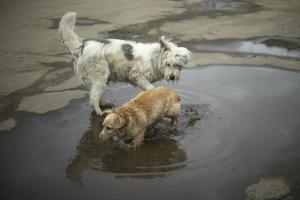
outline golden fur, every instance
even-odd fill
[[[117,136],[119,138],[128,139],[132,139],[132,143],[134,147],[138,146],[143,143],[144,136],[146,129],[160,120],[164,117],[167,117],[172,119],[171,125],[173,129],[177,122],[177,118],[180,112],[180,94],[172,89],[164,87],[159,87],[142,92],[128,102],[117,108],[111,111],[108,111],[106,116],[103,122],[103,128],[99,136],[101,138],[105,140],[113,136]]]

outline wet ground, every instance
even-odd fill
[[[23,0],[1,1],[0,24],[0,55],[2,64],[0,68],[0,117],[1,199],[198,199],[213,200],[226,199],[231,200],[240,199],[300,199],[300,71],[300,30],[299,13],[300,5],[297,0],[283,1],[247,1],[223,0],[183,1],[147,0],[102,2],[94,0],[75,3],[69,0],[48,2]],[[192,68],[186,69],[177,83],[157,82],[156,85],[165,85],[176,89],[182,93],[183,106],[178,129],[171,132],[167,118],[147,133],[146,142],[135,151],[127,151],[117,148],[113,143],[100,141],[97,136],[101,129],[101,118],[94,115],[88,105],[87,90],[74,76],[69,56],[60,44],[56,30],[59,17],[68,10],[78,11],[80,18],[77,31],[83,38],[111,37],[144,41],[154,41],[162,34],[172,37],[179,43],[193,51]],[[140,90],[125,84],[111,85],[104,97],[114,100],[116,106],[136,95]]]

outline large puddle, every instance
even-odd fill
[[[183,97],[183,110],[178,130],[172,133],[168,128],[169,121],[163,121],[147,137],[145,143],[134,152],[116,148],[112,143],[100,141],[96,136],[100,130],[100,118],[92,115],[86,99],[73,101],[66,108],[41,115],[20,112],[17,127],[9,132],[4,132],[0,134],[1,156],[1,185],[4,196],[13,199],[84,199],[119,199],[124,197],[134,199],[244,199],[247,186],[256,183],[262,177],[277,175],[291,181],[291,189],[298,187],[292,183],[299,182],[299,171],[300,139],[299,133],[300,127],[300,73],[269,68],[245,66],[213,66],[183,71],[182,80],[176,83],[161,82],[156,84],[169,86],[180,91]],[[127,85],[114,85],[106,92],[105,96],[114,100],[117,105],[134,96],[140,90]]]

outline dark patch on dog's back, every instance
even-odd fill
[[[81,50],[81,55],[83,53],[83,49],[84,49],[87,42],[92,41],[96,41],[102,43],[103,43],[104,46],[111,43],[111,41],[107,39],[83,39],[82,44],[81,48],[80,46]]]
[[[110,42],[111,44],[111,41],[107,39],[84,39],[82,43],[83,43],[84,46],[86,42],[90,41],[94,41],[102,43],[105,45],[109,44]]]
[[[128,60],[132,60],[133,58],[133,46],[129,44],[123,44],[121,47],[122,51],[123,49],[124,55]]]
[[[96,39],[94,40],[102,43],[105,45],[109,44],[110,42],[111,44],[111,41],[107,39]]]

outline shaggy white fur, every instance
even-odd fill
[[[74,31],[77,13],[73,12],[67,12],[62,18],[60,22],[58,31],[63,44],[70,52],[73,57],[74,65],[74,71],[86,84],[90,85],[90,103],[98,115],[102,114],[99,104],[101,96],[107,86],[108,81],[118,81],[131,83],[133,85],[138,86],[144,90],[150,89],[154,87],[151,83],[162,79],[171,80],[179,80],[181,69],[186,67],[190,59],[191,53],[187,48],[180,47],[168,40],[163,35],[158,43],[137,43],[133,41],[120,40],[116,39],[90,40],[86,40],[79,37]]]

